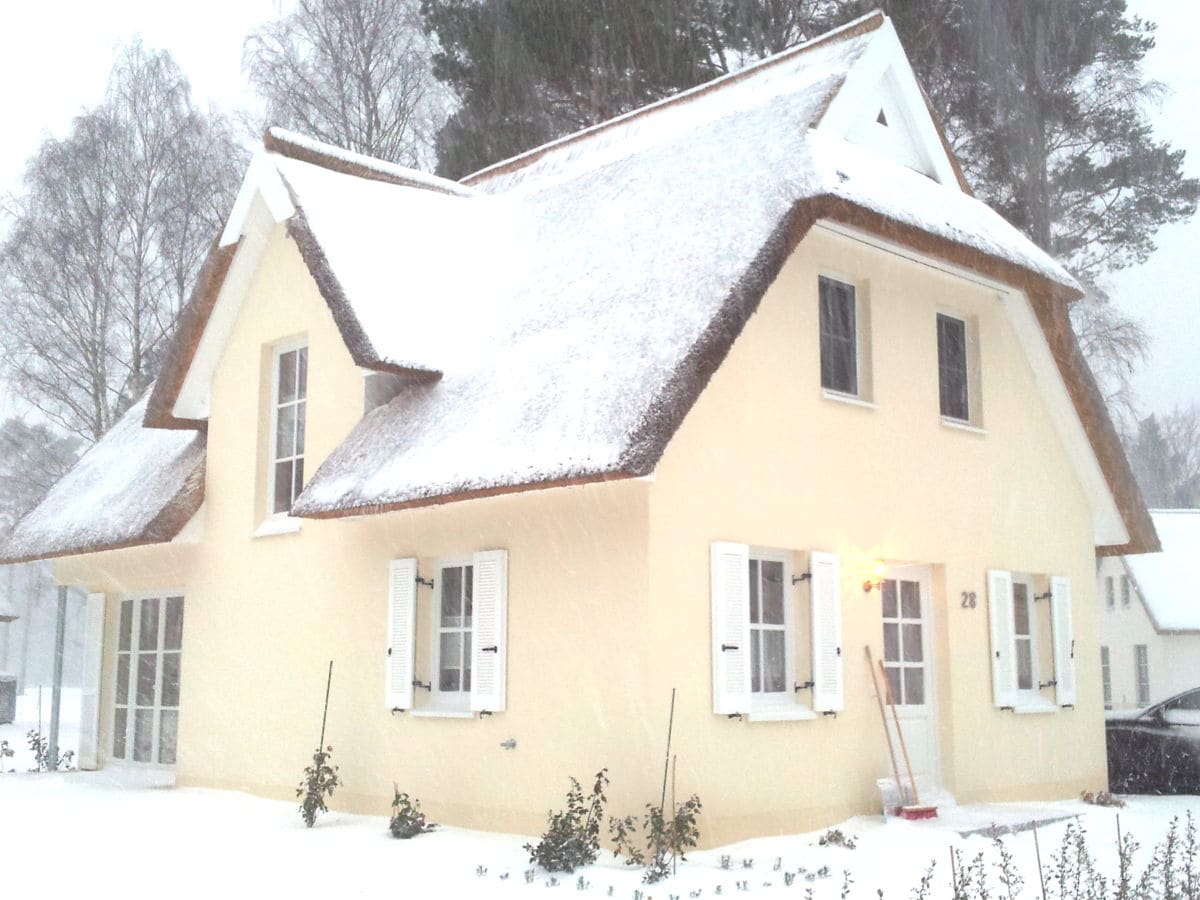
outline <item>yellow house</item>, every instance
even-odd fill
[[[86,695],[84,766],[164,767],[179,783],[289,798],[318,736],[328,660],[335,661],[327,736],[344,781],[335,806],[384,814],[395,781],[441,823],[535,833],[572,776],[610,769],[612,809],[634,812],[658,796],[672,689],[678,795],[700,794],[704,843],[806,829],[879,808],[878,779],[892,774],[865,649],[883,661],[919,786],[946,802],[1068,797],[1106,783],[1095,586],[1096,555],[1155,550],[1158,541],[1067,319],[1080,288],[1068,273],[971,194],[929,111],[888,18],[877,13],[763,62],[451,183],[272,129],[198,284],[158,383],[0,545],[4,560],[56,557],[56,578],[87,587],[94,683]]]

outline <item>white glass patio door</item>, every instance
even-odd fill
[[[124,599],[121,604],[117,651],[112,757],[116,759],[142,763],[174,765],[176,758],[184,597],[177,595]]]

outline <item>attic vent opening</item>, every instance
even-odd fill
[[[881,108],[879,112],[875,121],[882,126],[887,127],[888,123],[886,116],[882,108]]]

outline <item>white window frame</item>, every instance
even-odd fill
[[[428,703],[425,710],[461,712],[470,715],[471,690],[445,691],[440,689],[440,661],[441,635],[444,630],[440,625],[443,573],[446,569],[471,567],[473,576],[475,561],[473,555],[468,555],[440,558],[435,561],[433,596],[431,609],[429,634],[431,667],[428,675],[430,687]],[[472,654],[474,649],[473,616],[472,628],[447,629],[455,631],[466,631],[471,634]],[[473,665],[472,656],[467,656],[464,661]]]
[[[985,434],[982,410],[982,366],[978,323],[975,317],[958,310],[940,307],[935,310],[934,333],[934,364],[936,375],[939,421],[946,426]],[[968,418],[962,419],[941,413],[941,366],[938,339],[938,317],[945,317],[962,323],[964,336],[965,371]]]
[[[874,408],[872,380],[872,371],[870,363],[870,313],[868,293],[869,287],[865,281],[856,279],[842,272],[822,268],[818,271],[817,284],[817,339],[818,383],[824,398],[841,401],[868,408]],[[820,285],[822,278],[851,287],[854,295],[855,339],[854,356],[856,392],[848,392],[824,386],[821,376],[821,294]]]
[[[1121,608],[1129,608],[1131,605],[1132,591],[1132,578],[1127,574],[1121,575]]]
[[[1109,710],[1113,709],[1112,696],[1111,659],[1110,647],[1101,645],[1101,662],[1102,692],[1104,709]]]
[[[1014,672],[1018,705],[1035,705],[1042,702],[1040,690],[1040,658],[1039,621],[1034,578],[1030,575],[1022,573],[1012,573],[1013,591],[1013,610]],[[1019,687],[1019,666],[1016,645],[1027,639],[1030,645],[1031,665],[1031,687],[1026,690]],[[1028,607],[1029,636],[1018,635],[1016,631],[1016,587],[1019,583],[1025,588]]]
[[[122,594],[118,598],[116,619],[117,639],[114,644],[114,692],[109,708],[112,713],[110,732],[107,736],[107,759],[118,765],[136,766],[139,770],[174,771],[176,763],[160,763],[163,672],[163,658],[166,653],[178,653],[180,658],[181,686],[183,642],[178,650],[167,651],[164,647],[166,631],[166,600],[177,597],[183,601],[185,625],[186,621],[186,593],[181,589]],[[144,600],[160,600],[156,645],[154,701],[152,706],[151,761],[135,760],[135,725],[137,705],[136,700],[139,656],[141,652],[141,607]],[[122,757],[115,754],[115,743],[117,735],[116,710],[118,703],[116,691],[119,661],[122,654],[129,655],[128,681],[125,702],[122,706],[126,709],[125,752]],[[126,600],[132,603],[132,617],[129,650],[124,652],[120,647],[121,609]],[[178,718],[182,704],[164,709],[175,711]],[[176,761],[178,758],[178,721],[177,717],[176,746]]]
[[[783,692],[763,692],[755,690],[753,682],[752,655],[748,657],[748,663],[751,667],[751,715],[804,711],[812,711],[806,706],[797,702],[795,690],[797,646],[795,630],[797,619],[795,609],[797,601],[797,595],[792,582],[793,572],[792,554],[778,549],[750,546],[749,551],[749,562],[762,561],[782,563],[782,573],[785,655],[785,686]],[[751,623],[750,630],[752,641],[756,628],[755,623]]]
[[[280,360],[284,354],[302,349],[308,350],[308,342],[306,336],[301,336],[284,340],[272,345],[271,378],[269,400],[270,406],[269,427],[267,437],[267,465],[266,470],[265,519],[276,522],[293,519],[290,512],[291,503],[286,511],[276,511],[276,489],[275,466],[278,461],[276,451],[278,415],[281,404],[278,399]],[[306,353],[306,382],[305,397],[303,402],[305,409],[305,427],[307,427],[307,402],[309,395],[307,384],[308,359]],[[305,460],[307,455],[307,436],[305,442],[305,453],[287,459]]]
[[[1115,581],[1114,576],[1108,575],[1105,580],[1106,582],[1106,608],[1113,611],[1116,607],[1116,602]]]

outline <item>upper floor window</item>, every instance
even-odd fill
[[[307,365],[307,347],[291,345],[276,348],[273,367],[272,418],[269,471],[270,489],[270,513],[275,514],[287,514],[304,484],[304,463]]]
[[[1127,574],[1121,577],[1121,603],[1122,607],[1129,607],[1131,602],[1131,579]]]
[[[965,321],[939,312],[937,316],[937,334],[940,412],[943,417],[968,423],[971,419],[969,395],[967,330]]]
[[[1115,608],[1115,593],[1114,576],[1107,576],[1105,580],[1106,590],[1106,607],[1111,610]]]
[[[821,383],[823,388],[855,396],[859,395],[858,346],[858,333],[856,291],[854,286],[822,275],[819,279],[819,316]]]

